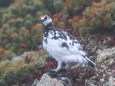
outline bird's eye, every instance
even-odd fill
[[[47,18],[47,16],[44,16],[44,20],[48,19]]]

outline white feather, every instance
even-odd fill
[[[87,53],[83,51],[82,47],[74,37],[67,32],[62,30],[56,29],[52,27],[47,27],[49,26],[47,25],[52,23],[52,19],[48,16],[46,14],[45,16],[47,16],[47,19],[44,19],[44,15],[42,18],[41,16],[41,20],[43,20],[42,24],[43,23],[46,27],[47,26],[44,31],[43,41],[43,46],[46,51],[54,58],[55,58],[58,63],[58,67],[56,69],[57,72],[60,68],[61,70],[61,66],[62,62],[66,63],[71,62],[77,62],[83,64],[89,63],[89,64],[93,66],[94,64],[95,66],[95,63],[91,61],[91,60],[87,58],[86,54]],[[63,47],[62,44],[64,43],[65,43]],[[47,32],[45,32],[46,29]]]
[[[72,45],[72,40],[70,40],[70,39],[67,35],[67,40],[65,40],[61,38],[57,39],[59,40],[51,39],[54,35],[50,33],[54,33],[51,31],[50,31],[47,39],[48,43],[46,44],[43,40],[43,46],[46,51],[54,58],[58,61],[67,62],[74,62],[85,63],[86,61],[86,59],[81,55],[85,55],[87,54],[83,51],[79,50],[78,49],[82,46],[78,43],[73,46],[69,44],[71,43]],[[65,42],[69,45],[69,46],[68,50],[66,47],[62,47],[62,43]],[[47,38],[42,38],[45,39]],[[58,37],[58,34],[57,35]]]

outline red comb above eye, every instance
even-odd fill
[[[46,16],[44,16],[44,19],[48,17]]]

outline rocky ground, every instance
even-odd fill
[[[97,62],[97,67],[94,69],[90,67],[79,67],[67,70],[68,71],[64,71],[59,73],[53,73],[52,72],[53,76],[51,75],[50,74],[49,77],[47,73],[42,76],[40,81],[37,84],[37,86],[114,86],[115,84],[115,56],[114,58],[115,54],[115,47],[111,48],[113,49],[105,49],[101,51],[98,51],[98,55],[96,61],[97,59],[96,64]]]
[[[55,60],[50,58],[47,58],[45,64],[45,66],[38,69],[39,70],[35,72],[29,76],[28,77],[27,79],[21,82],[22,83],[24,82],[28,83],[28,82],[33,86],[114,86],[115,84],[115,37],[113,36],[95,35],[96,36],[91,35],[81,39],[85,39],[85,40],[84,44],[87,46],[83,48],[88,52],[88,54],[90,59],[94,61],[97,65],[95,68],[91,68],[90,66],[82,67],[77,65],[79,64],[70,64],[71,68],[71,69],[66,70],[62,70],[58,73],[52,72],[49,70],[52,69],[56,68],[57,64]],[[82,42],[83,44],[83,41]]]

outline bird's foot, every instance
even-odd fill
[[[50,71],[58,72],[62,69],[55,68],[57,69],[53,69]]]
[[[51,70],[46,73],[53,78],[57,77],[57,72],[53,71],[55,70]]]
[[[55,68],[57,69],[52,69],[49,71],[55,73],[53,72],[57,73],[60,72],[67,69],[65,68],[67,67],[63,67],[60,69]]]
[[[72,68],[68,65],[64,66],[61,68],[66,70]]]
[[[57,69],[51,69],[51,70],[46,73],[53,78],[58,77],[58,73],[59,74],[61,69],[55,68]]]
[[[53,71],[55,71],[56,73],[60,72],[58,73],[66,71],[68,68],[64,67],[60,68],[62,69],[53,69]]]

